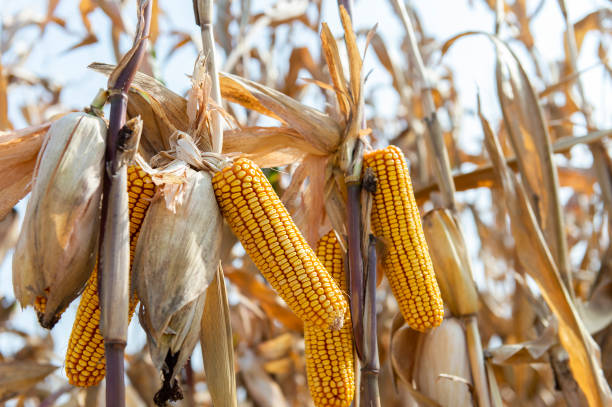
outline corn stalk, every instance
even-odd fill
[[[129,227],[127,191],[127,166],[122,153],[135,148],[133,144],[126,148],[129,134],[129,130],[125,128],[129,87],[146,52],[147,38],[150,27],[152,0],[141,0],[139,4],[139,21],[137,35],[132,48],[123,58],[109,79],[110,118],[105,158],[105,170],[102,204],[102,216],[100,232],[100,290],[101,328],[105,343],[106,371],[106,406],[125,407],[124,354],[127,338],[129,293]]]
[[[364,145],[358,136],[347,134],[348,143],[353,142],[352,152],[349,148],[350,162],[345,177],[347,192],[347,214],[349,285],[350,310],[353,323],[353,334],[356,351],[360,367],[359,390],[355,403],[360,406],[375,407],[380,406],[378,379],[379,369],[376,321],[376,255],[374,242],[370,235],[369,222],[371,205],[369,201],[373,191],[362,189],[362,169]],[[345,9],[352,23],[353,19],[353,0],[338,0],[338,6]],[[360,95],[353,94],[358,103],[357,112],[363,112],[364,106],[363,93],[360,88]],[[363,114],[359,128],[366,129],[367,125]],[[357,78],[351,78],[352,82]],[[364,274],[364,263],[366,266]]]

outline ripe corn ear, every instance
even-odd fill
[[[213,182],[215,193],[221,212],[253,261],[265,277],[298,317],[321,328],[339,330],[342,326],[348,305],[343,294],[307,243],[262,171],[250,160],[241,158],[214,175]]]
[[[382,259],[385,271],[395,297],[405,320],[411,328],[424,332],[439,325],[442,321],[444,312],[442,299],[435,276],[417,205],[414,196],[408,169],[402,152],[396,146],[389,146],[383,149],[364,154],[364,168],[371,168],[376,175],[377,183],[371,217],[373,233],[387,243],[387,250]]]
[[[103,119],[87,113],[78,112],[68,114],[55,121],[49,129],[38,157],[33,177],[32,193],[27,206],[22,227],[13,257],[13,285],[16,297],[22,306],[33,305],[38,297],[44,297],[44,307],[39,299],[39,317],[42,327],[50,329],[59,318],[60,314],[80,293],[91,274],[97,254],[97,245],[100,214],[100,201],[104,168],[104,156],[107,128]]]
[[[355,390],[353,356],[352,328],[351,324],[350,313],[346,312],[344,324],[340,331],[335,332],[322,330],[307,321],[304,326],[305,350],[307,376],[310,392],[316,407],[348,407],[352,402]],[[342,290],[346,290],[346,284],[344,273],[343,253],[333,230],[320,239],[317,246],[317,256]]]
[[[70,338],[66,356],[65,370],[69,381],[72,385],[85,387],[96,385],[105,377],[104,342],[99,326],[100,318],[97,266],[89,280],[80,302]],[[133,258],[134,251],[143,219],[155,191],[153,182],[149,176],[137,166],[129,166],[128,171],[128,187],[130,230],[130,257]],[[139,300],[134,295],[130,302],[129,312],[131,317]]]

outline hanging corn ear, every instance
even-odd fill
[[[213,184],[218,203],[223,215],[253,261],[265,277],[298,317],[315,325],[320,328],[338,330],[342,327],[348,304],[343,294],[311,249],[298,229],[262,171],[250,160],[242,158],[214,175]]]
[[[310,392],[316,407],[348,407],[352,402],[355,390],[354,377],[352,331],[350,313],[346,313],[343,327],[337,332],[323,330],[306,321],[304,326],[305,352],[307,376]],[[346,290],[346,283],[344,275],[343,253],[333,230],[319,240],[317,248],[317,255],[325,267],[342,290]]]
[[[373,232],[387,244],[387,250],[382,259],[386,274],[405,321],[412,328],[423,332],[440,324],[444,313],[443,304],[422,227],[421,220],[414,196],[407,166],[402,152],[396,146],[389,146],[384,149],[364,154],[364,168],[372,168],[377,178],[377,189],[375,193],[371,216]]]
[[[80,292],[94,267],[98,248],[97,242],[100,219],[100,203],[104,165],[104,156],[106,137],[106,124],[101,118],[85,113],[71,113],[58,120],[50,127],[44,144],[39,155],[33,178],[33,187],[26,211],[22,229],[13,258],[13,283],[16,297],[24,307],[38,301],[41,325],[51,329],[61,313]]]
[[[203,294],[215,275],[219,260],[219,252],[221,241],[222,219],[215,199],[210,175],[204,171],[193,171],[184,161],[176,160],[162,170],[154,170],[153,179],[164,198],[153,202],[145,218],[135,254],[133,268],[133,276],[134,286],[145,310],[146,321],[141,321],[147,333],[154,342],[159,342],[166,333],[170,322],[179,313],[185,313],[183,308],[192,307],[195,300]]]
[[[97,385],[105,376],[104,342],[100,330],[100,312],[98,290],[97,266],[89,280],[80,302],[71,335],[66,355],[65,371],[70,383],[77,386],[90,386]],[[153,181],[143,170],[136,166],[129,166],[128,171],[128,189],[130,228],[130,257],[133,257],[140,230],[141,225],[155,191]],[[130,302],[129,313],[131,317],[138,302],[137,297],[133,295]]]

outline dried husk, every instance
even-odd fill
[[[182,399],[182,392],[175,377],[180,371],[191,355],[199,339],[200,325],[206,297],[205,292],[172,315],[163,333],[157,338],[151,336],[150,320],[145,308],[141,308],[140,319],[147,333],[148,344],[152,360],[156,368],[161,370],[163,378],[162,386],[153,399],[157,405],[164,406],[168,400]]]
[[[97,257],[100,216],[100,202],[102,187],[106,133],[106,124],[101,118],[85,113],[70,113],[54,123],[49,130],[34,172],[32,193],[27,206],[22,229],[13,258],[13,283],[16,297],[23,306],[32,304],[38,295],[46,298],[46,309],[41,318],[41,325],[50,327],[58,314],[78,295],[93,269]]]
[[[16,243],[19,235],[19,219],[18,212],[13,208],[4,218],[0,220],[0,264],[2,263],[5,257],[8,250],[12,249]]]
[[[3,175],[0,181],[0,190],[2,193],[0,196],[0,218],[2,218],[30,191],[32,175],[36,164],[38,154],[43,142],[46,133],[50,126],[49,122],[40,125],[10,132],[6,132],[0,131],[0,171]]]
[[[438,328],[431,331],[424,337],[415,373],[415,379],[420,392],[437,402],[442,406],[474,406],[470,390],[471,385],[470,368],[464,331],[460,322],[455,317],[444,320]]]
[[[155,366],[159,369],[172,371],[175,373],[180,372],[180,370],[191,355],[196,344],[198,343],[200,331],[200,323],[205,303],[206,293],[204,292],[193,301],[174,313],[168,323],[164,331],[158,338],[148,337],[151,357]],[[171,367],[167,362],[168,355],[172,355],[177,360]],[[142,317],[146,312],[141,314],[141,323]]]
[[[463,316],[473,314],[478,311],[478,296],[472,276],[471,265],[462,233],[459,229],[450,212],[445,209],[436,209],[425,214],[423,221],[424,232],[427,240],[430,244],[430,252],[436,276],[444,301],[454,316]]]
[[[195,171],[188,167],[186,163],[176,160],[162,171],[152,174],[152,178],[166,199],[158,199],[152,202],[143,222],[134,257],[133,270],[133,284],[142,303],[146,309],[148,334],[158,341],[165,332],[173,315],[197,299],[206,289],[214,277],[219,260],[222,227],[222,220],[213,191],[210,174],[203,171]]]

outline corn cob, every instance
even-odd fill
[[[104,378],[105,372],[104,345],[99,325],[100,321],[97,266],[89,280],[80,302],[67,350],[65,370],[69,381],[72,385],[85,387],[97,385]],[[128,169],[128,187],[130,230],[130,257],[133,258],[134,251],[143,219],[154,193],[154,185],[150,177],[138,167],[131,165]],[[131,317],[138,302],[137,297],[133,296],[130,302],[129,312]]]
[[[214,175],[213,182],[215,193],[221,212],[253,261],[265,277],[298,317],[324,329],[340,330],[348,304],[343,294],[309,246],[263,173],[251,160],[241,158]]]
[[[385,241],[387,245],[387,251],[382,259],[386,275],[404,318],[410,327],[423,332],[440,324],[444,315],[443,304],[423,231],[420,217],[414,196],[407,166],[402,152],[396,146],[389,146],[384,149],[364,154],[364,168],[370,167],[374,172],[378,181],[373,203],[371,219],[374,234]]]
[[[307,322],[304,325],[305,351],[307,375],[310,392],[316,407],[348,407],[353,400],[355,388],[354,379],[352,332],[350,315],[347,311],[343,327],[337,332],[324,331]],[[342,290],[346,290],[346,282],[344,276],[344,269],[343,254],[333,230],[319,240],[317,248],[317,256]]]

